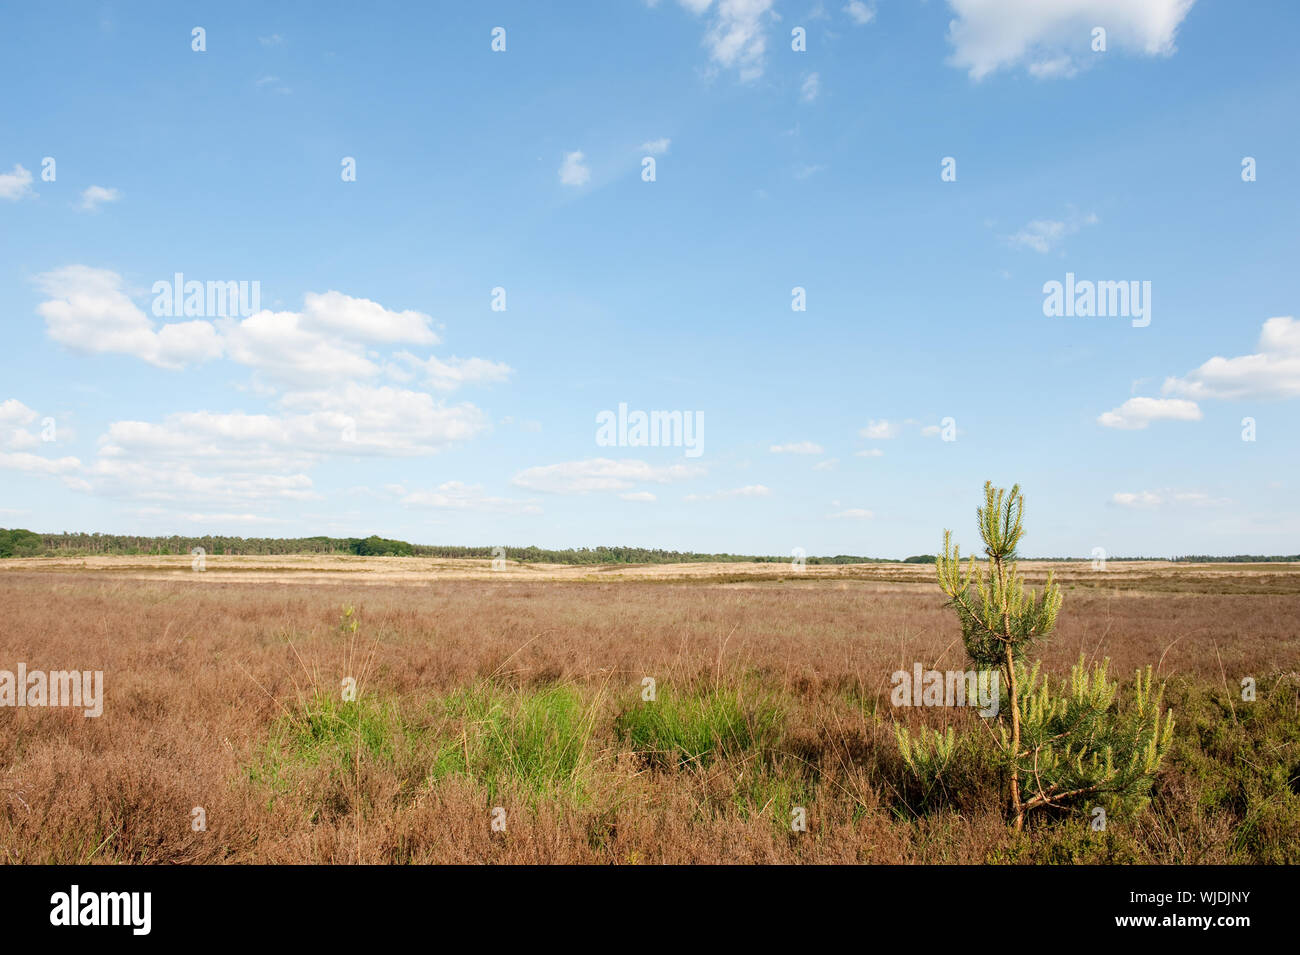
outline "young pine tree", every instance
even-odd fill
[[[1016,567],[1016,549],[1023,535],[1023,500],[1017,484],[1008,494],[986,481],[984,506],[976,510],[988,565],[985,569],[971,556],[965,574],[950,531],[945,531],[943,553],[937,562],[939,581],[959,619],[966,652],[979,668],[1000,670],[1008,700],[1000,712],[999,748],[1010,789],[1010,810],[1016,830],[1022,829],[1025,813],[1040,807],[1068,804],[1084,797],[1109,795],[1123,803],[1142,802],[1172,738],[1172,712],[1161,719],[1161,689],[1153,694],[1151,670],[1138,672],[1132,700],[1123,708],[1117,703],[1118,685],[1107,677],[1108,660],[1088,671],[1082,658],[1073,669],[1069,683],[1055,692],[1047,679],[1039,681],[1039,666],[1025,667],[1025,654],[1052,633],[1063,597],[1050,571],[1042,595],[1026,590]],[[913,746],[902,754],[914,770],[923,765]]]

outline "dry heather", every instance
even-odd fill
[[[420,582],[390,579],[359,561],[320,581],[282,571],[274,582],[221,573],[157,573],[136,557],[101,566],[9,564],[0,575],[0,669],[103,670],[106,702],[99,719],[64,709],[0,709],[0,858],[10,862],[251,863],[453,862],[640,863],[679,862],[1300,862],[1300,573],[1289,567],[1138,568],[1109,577],[1077,571],[1068,585],[1059,633],[1041,656],[1058,675],[1079,657],[1110,658],[1117,677],[1154,663],[1177,717],[1176,742],[1146,809],[1093,833],[1085,811],[1042,817],[1021,837],[1008,831],[998,779],[967,761],[937,791],[917,792],[898,756],[891,725],[976,721],[971,710],[892,708],[888,697],[892,671],[913,667],[967,668],[954,619],[925,568],[820,568],[804,577],[776,568],[685,568],[617,579],[590,567],[567,578],[433,573]],[[1257,680],[1257,701],[1243,702],[1238,683],[1247,675]],[[807,832],[790,831],[793,808],[806,810]],[[656,680],[657,701],[641,702],[644,677]],[[343,701],[344,678],[358,679],[357,701]],[[193,807],[204,808],[206,831],[191,828]],[[494,808],[504,809],[505,831],[493,831]]]

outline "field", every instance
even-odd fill
[[[187,558],[126,557],[15,559],[0,561],[0,669],[104,671],[103,715],[56,707],[0,709],[0,860],[29,863],[458,863],[867,862],[1300,863],[1300,570],[1295,564],[1171,565],[1162,562],[1053,565],[1066,595],[1057,634],[1039,655],[1057,677],[1080,657],[1111,660],[1111,673],[1128,683],[1137,669],[1153,665],[1175,715],[1175,741],[1146,806],[1093,832],[1086,807],[1034,817],[1021,835],[1006,825],[1004,793],[996,775],[967,764],[929,792],[920,791],[899,756],[892,725],[979,723],[972,709],[892,707],[889,680],[896,669],[967,667],[959,631],[928,566],[721,564],[577,567],[406,558],[209,556],[200,574]],[[1049,565],[1025,562],[1021,570],[1040,580]],[[1242,679],[1255,680],[1256,699],[1243,700]],[[644,679],[654,679],[655,701],[642,700]],[[797,809],[807,818],[806,832],[791,830]],[[347,678],[356,680],[356,700],[344,699]]]

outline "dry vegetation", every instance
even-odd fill
[[[1079,657],[1110,657],[1119,677],[1155,663],[1177,717],[1176,742],[1146,809],[1092,833],[1083,811],[1042,818],[1019,837],[1007,827],[997,778],[966,767],[938,791],[919,793],[899,759],[891,725],[978,720],[969,710],[891,708],[889,674],[913,664],[965,670],[960,635],[927,566],[810,566],[803,575],[775,565],[701,565],[635,568],[518,566],[493,574],[487,562],[381,558],[209,558],[201,575],[183,557],[6,560],[0,573],[0,668],[104,670],[105,713],[94,720],[64,709],[0,709],[0,858],[12,862],[594,862],[1300,862],[1300,568],[1284,565],[1112,564],[1105,574],[1056,564],[1067,593],[1058,634],[1044,652],[1045,666],[1060,675]],[[361,681],[357,702],[343,702],[339,682],[349,675]],[[640,685],[647,675],[657,680],[658,701],[643,704]],[[807,810],[808,832],[790,831],[790,810]],[[1239,680],[1257,679],[1258,700],[1242,702]],[[506,809],[507,831],[491,831],[491,811]],[[207,831],[191,831],[191,810],[206,811]]]

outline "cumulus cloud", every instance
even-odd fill
[[[84,467],[70,458],[56,470],[69,486],[96,494],[153,501],[186,502],[211,508],[213,504],[265,506],[281,500],[320,499],[308,472],[331,456],[411,457],[437,453],[486,429],[486,415],[471,405],[448,405],[423,392],[351,383],[317,391],[290,392],[280,399],[277,413],[174,412],[159,421],[117,420],[100,439],[96,461]],[[43,466],[33,461],[9,461],[0,465],[31,470]],[[440,489],[449,501],[459,493],[454,485]],[[470,502],[474,492],[465,489],[459,498]]]
[[[1099,416],[1097,422],[1106,427],[1128,430],[1146,429],[1151,422],[1160,420],[1197,421],[1202,419],[1201,410],[1195,402],[1181,399],[1164,399],[1135,396],[1118,407]]]
[[[883,450],[876,447],[855,452],[855,457],[864,457],[877,458],[885,456]]]
[[[100,206],[104,204],[118,201],[121,197],[120,191],[114,188],[92,185],[84,190],[81,195],[81,208],[86,211],[97,211]]]
[[[1257,351],[1252,354],[1230,358],[1215,356],[1182,378],[1168,377],[1162,387],[1162,393],[1193,399],[1282,399],[1300,397],[1300,323],[1293,316],[1269,318],[1263,325]]]
[[[1148,56],[1168,56],[1174,54],[1177,29],[1190,10],[1195,0],[1053,0],[948,0],[956,18],[949,22],[948,39],[954,50],[949,63],[965,70],[976,81],[997,70],[1023,64],[1031,74],[1044,78],[1072,76],[1096,57],[1091,48],[1093,27],[1106,29],[1108,51],[1124,50]]]
[[[666,153],[669,149],[671,141],[668,137],[645,142],[639,147],[641,151],[653,155],[660,155]]]
[[[81,468],[81,461],[74,457],[65,457],[53,459],[25,452],[0,452],[0,469],[8,469],[36,475],[64,475],[76,472]]]
[[[324,435],[323,449],[335,452],[407,456],[432,454],[474,437],[489,427],[487,415],[471,403],[449,404],[426,393],[402,388],[349,383],[341,387],[287,393],[279,402],[284,409],[301,413],[310,432]]]
[[[432,329],[430,316],[416,311],[408,310],[398,312],[390,310],[369,299],[351,297],[333,290],[321,294],[309,292],[304,296],[303,325],[309,329],[336,333],[351,340],[378,343],[405,343],[427,345],[439,344],[439,338]]]
[[[31,172],[19,164],[15,164],[12,171],[7,173],[0,173],[0,199],[14,201],[36,195],[31,188],[33,177]]]
[[[565,154],[559,169],[559,178],[561,183],[568,186],[580,186],[586,184],[590,179],[590,169],[585,163],[585,157],[583,151],[573,151]]]
[[[172,369],[220,356],[222,348],[215,326],[205,321],[176,322],[157,326],[125,293],[121,277],[109,270],[72,265],[36,276],[36,284],[51,299],[40,304],[36,311],[45,319],[47,332],[52,339],[78,351],[130,354],[154,365]]]
[[[814,442],[808,441],[789,443],[770,446],[769,451],[773,453],[803,454],[807,455],[816,454],[821,454],[825,451],[822,446]]]
[[[511,481],[516,486],[550,493],[567,494],[582,494],[594,491],[624,491],[632,489],[635,484],[646,482],[664,484],[696,477],[705,473],[703,467],[691,465],[654,466],[644,461],[632,459],[620,460],[597,458],[528,468],[516,474]]]
[[[368,357],[363,343],[321,333],[313,328],[301,313],[287,311],[277,312],[262,310],[241,321],[226,323],[224,341],[227,357],[236,362],[283,381],[306,383],[327,379],[371,378],[379,374],[380,367]]]
[[[169,370],[222,357],[244,366],[273,381],[292,387],[310,386],[322,381],[371,381],[386,373],[401,380],[403,366],[423,373],[428,384],[440,391],[451,391],[464,384],[481,384],[505,381],[512,372],[508,365],[479,358],[421,358],[403,350],[392,357],[399,363],[383,363],[370,347],[396,344],[433,345],[440,341],[429,315],[413,310],[393,311],[372,300],[350,296],[334,290],[305,293],[302,311],[259,311],[242,319],[235,317],[156,324],[131,298],[120,275],[109,270],[73,265],[36,276],[36,284],[51,298],[37,306],[52,339],[79,351],[128,354]]]
[[[74,458],[48,459],[18,451],[36,440],[24,427],[36,413],[12,398],[0,405],[0,467],[59,476],[71,488],[105,496],[189,504],[202,513],[259,511],[280,501],[320,499],[309,472],[331,457],[407,457],[433,455],[490,429],[489,417],[471,403],[454,404],[421,390],[376,382],[384,374],[394,377],[403,366],[421,372],[435,390],[448,391],[466,383],[501,381],[511,372],[506,365],[475,358],[443,360],[402,352],[386,359],[374,346],[437,343],[428,314],[389,310],[375,302],[334,291],[306,294],[302,312],[262,310],[248,316],[158,324],[135,304],[116,272],[70,265],[35,278],[49,299],[37,306],[52,340],[83,351],[127,354],[168,369],[223,356],[276,383],[273,388],[254,378],[255,391],[275,404],[271,412],[180,411],[156,420],[114,420],[100,439],[95,460],[85,464]],[[490,497],[477,488],[450,482],[428,491],[412,492],[408,505],[530,513],[528,503]]]
[[[19,450],[39,445],[39,438],[25,427],[38,418],[37,412],[16,399],[8,399],[0,404],[0,449]]]

